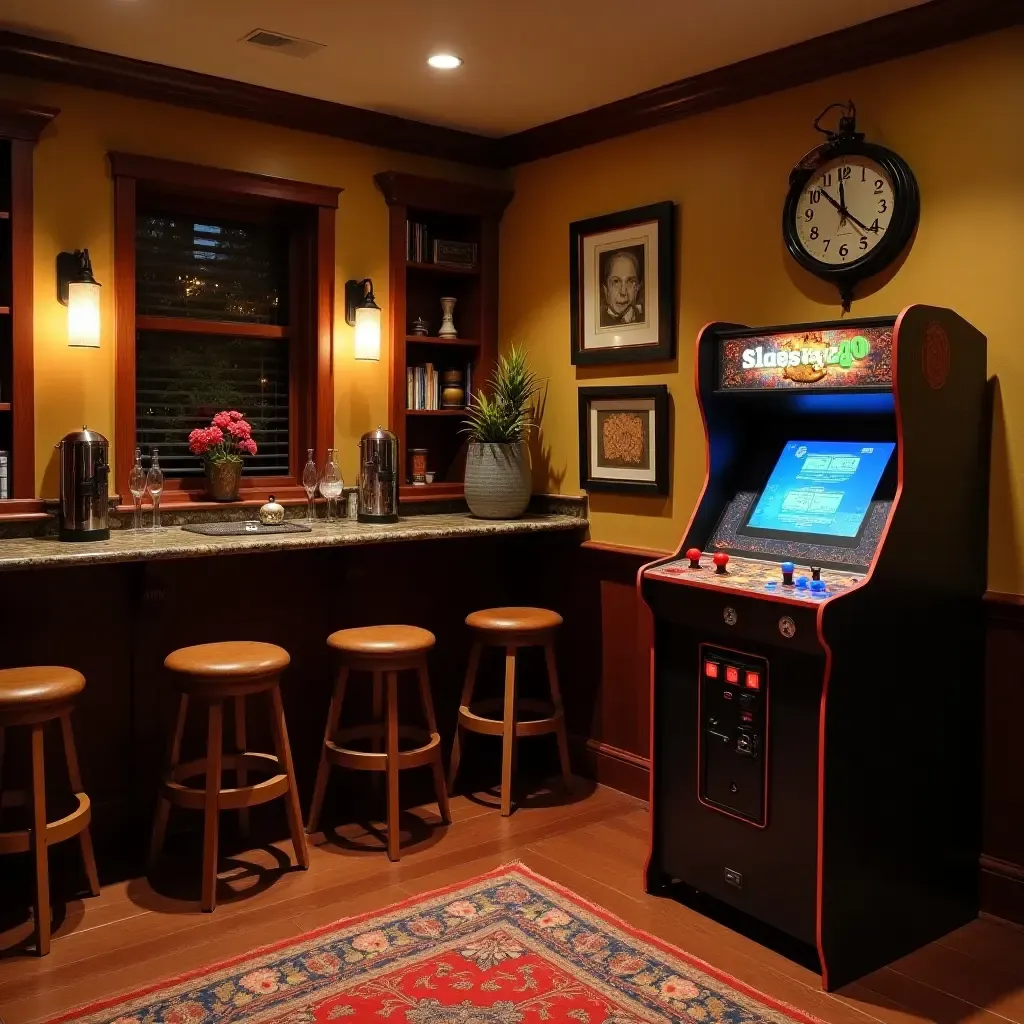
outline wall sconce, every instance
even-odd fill
[[[57,261],[58,300],[68,307],[68,346],[100,348],[100,284],[94,279],[88,249],[58,253]]]
[[[381,344],[381,311],[374,299],[372,280],[368,278],[360,281],[354,280],[347,281],[345,286],[346,322],[355,327],[354,355],[357,360],[379,360]]]

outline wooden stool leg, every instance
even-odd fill
[[[375,670],[372,674],[372,720],[375,725],[384,725],[384,702],[383,673]],[[370,786],[375,797],[379,794],[380,784],[380,774],[372,771]],[[375,737],[370,740],[370,751],[377,753],[382,752],[382,745],[380,740]]]
[[[327,758],[327,742],[333,741],[339,727],[342,705],[349,670],[343,667],[339,669],[329,709],[318,771],[306,829],[307,833],[314,833],[318,825],[330,773],[330,763]]]
[[[390,860],[398,861],[400,854],[399,794],[399,761],[397,687],[397,672],[391,671],[386,673],[387,695],[386,722],[386,766],[387,800],[386,818],[388,855]]]
[[[218,857],[219,800],[221,780],[223,728],[223,701],[215,700],[209,704],[206,763],[204,833],[201,906],[203,911],[211,912],[215,909]]]
[[[37,947],[37,955],[44,956],[50,952],[51,923],[46,834],[45,766],[43,723],[31,725],[32,789],[33,793],[32,844],[35,866],[36,899],[35,904]]]
[[[234,700],[234,727],[236,752],[242,754],[247,751],[246,717],[245,695],[237,695]],[[239,809],[239,830],[243,838],[248,838],[250,831],[250,817],[249,808],[244,807]],[[236,786],[245,787],[248,781],[248,771],[242,766],[236,770]]]
[[[438,803],[439,811],[442,821],[447,824],[451,824],[451,817],[440,745],[435,748],[435,755],[432,767],[435,791]],[[432,739],[439,737],[429,684],[429,679],[427,667],[425,663],[418,668],[418,677],[421,699],[429,733]]]
[[[65,712],[60,719],[66,761],[71,788],[76,795],[84,793],[77,753],[74,741],[69,712]],[[92,841],[88,825],[78,835],[90,893],[94,896],[100,895],[100,889]]]
[[[501,815],[508,817],[511,813],[513,777],[516,748],[516,648],[510,647],[506,649],[503,730],[501,795]]]
[[[285,795],[286,812],[297,865],[305,871],[309,866],[309,858],[303,825],[294,769],[287,732],[282,700],[279,686],[275,684],[269,692],[271,704],[271,725],[275,752],[282,769],[288,779],[288,789]]]
[[[161,853],[165,838],[171,806],[161,790],[157,803],[151,840],[149,863],[150,870],[154,867]],[[182,693],[179,698],[179,703],[174,733],[172,737],[168,761],[168,776],[179,764],[182,739],[187,718],[188,696]]]
[[[467,707],[471,704],[482,648],[478,641],[474,641],[471,650],[460,701],[460,707]],[[453,792],[461,756],[461,728],[457,720],[449,768],[448,783],[449,793]]]
[[[544,643],[544,650],[551,695],[555,713],[560,716],[556,731],[556,736],[564,784],[567,790],[571,788],[572,777],[562,699],[561,695],[553,641],[549,640]]]

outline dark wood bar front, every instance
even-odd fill
[[[587,520],[558,515],[528,517],[518,523],[487,524],[456,516],[417,516],[405,521],[416,538],[385,543],[379,529],[340,524],[341,546],[328,545],[319,525],[314,548],[307,533],[306,542],[267,552],[250,540],[251,551],[196,557],[136,554],[125,561],[102,562],[101,546],[64,545],[44,540],[0,541],[0,569],[26,551],[56,553],[65,562],[0,573],[1,666],[63,664],[82,672],[88,683],[76,706],[75,725],[85,791],[90,795],[100,875],[104,883],[142,875],[162,765],[175,720],[176,696],[163,661],[169,652],[183,646],[229,640],[258,640],[279,645],[292,656],[282,680],[282,693],[303,810],[311,798],[333,681],[327,638],[335,629],[397,622],[428,628],[438,640],[429,658],[430,680],[444,750],[451,748],[470,643],[463,619],[474,609],[504,604],[538,604],[565,611]],[[376,820],[383,816],[383,797],[375,805],[369,777],[339,771],[329,787],[323,817],[325,828],[366,808]],[[276,839],[288,834],[283,811],[270,805],[253,810],[253,832],[259,838]],[[432,793],[429,771],[403,778],[403,805]],[[480,780],[479,767],[497,777],[493,757],[475,757],[472,743],[466,758],[467,786]],[[264,713],[249,714],[250,745],[271,750]],[[536,664],[525,658],[524,683],[546,686],[542,651]],[[163,551],[182,531],[170,528],[140,539]],[[540,740],[537,767],[558,766],[554,741]],[[345,722],[370,710],[356,687],[345,708]],[[200,815],[172,815],[170,832],[198,829]],[[201,749],[205,733],[193,722],[185,736],[185,751]],[[108,551],[123,558],[132,539],[115,534]],[[484,670],[501,685],[500,651]],[[224,824],[225,845],[230,851],[235,825]],[[54,785],[55,807],[67,796]],[[50,775],[60,783],[63,777],[56,762]],[[10,766],[23,759],[8,753]]]

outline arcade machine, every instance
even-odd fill
[[[980,603],[986,582],[988,412],[985,337],[950,309],[911,305],[898,316],[759,329],[712,323],[697,338],[696,387],[707,439],[706,483],[676,555],[642,568],[638,586],[655,619],[652,677],[652,846],[645,876],[648,892],[701,893],[797,943],[818,960],[825,989],[835,989],[971,920],[977,914],[984,644]]]

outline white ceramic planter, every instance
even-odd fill
[[[525,512],[531,496],[531,472],[527,444],[500,444],[471,442],[468,447],[465,474],[465,497],[470,510],[477,517],[491,519],[516,519]]]

